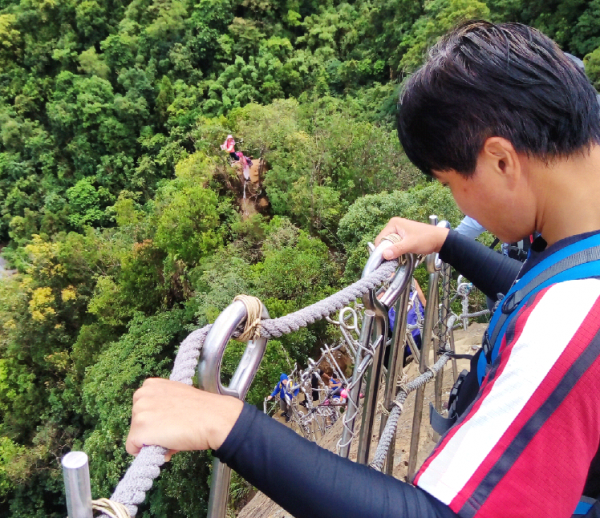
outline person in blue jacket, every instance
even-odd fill
[[[298,394],[299,388],[292,386],[293,384],[285,373],[280,374],[280,380],[275,387],[272,393],[268,396],[267,400],[270,400],[279,394],[280,400],[280,407],[282,411],[282,417],[285,417],[287,423],[291,418],[288,413],[292,398]]]

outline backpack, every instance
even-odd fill
[[[482,347],[471,359],[470,370],[462,370],[451,391],[448,404],[448,417],[441,416],[430,402],[430,422],[433,429],[441,435],[451,428],[467,410],[475,399],[482,382],[498,355],[503,336],[511,322],[532,296],[551,285],[566,281],[600,277],[600,234],[596,234],[569,245],[547,257],[518,279],[498,306],[484,335]],[[594,505],[581,501],[578,509],[586,516],[600,516],[599,504]]]

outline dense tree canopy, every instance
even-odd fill
[[[394,111],[402,81],[421,63],[428,47],[454,24],[469,18],[524,22],[539,27],[568,51],[582,58],[595,87],[600,87],[600,0],[77,0],[0,0],[0,241],[4,255],[19,273],[0,282],[0,516],[62,518],[65,514],[62,476],[56,459],[74,447],[90,454],[94,496],[108,496],[129,461],[123,446],[129,423],[131,395],[147,376],[166,376],[180,340],[191,330],[213,321],[239,292],[260,296],[274,317],[286,314],[328,295],[356,277],[366,257],[366,244],[391,215],[424,220],[432,212],[456,224],[461,216],[448,191],[426,180],[408,163],[394,131]],[[177,455],[141,510],[141,516],[192,517],[205,513],[210,454]],[[322,322],[268,344],[266,359],[247,398],[257,405],[281,373],[305,362],[325,342],[336,340],[336,331]],[[260,163],[260,187],[245,199],[243,183],[219,146],[231,132],[245,153]],[[229,345],[223,364],[223,376],[231,376],[244,349],[237,341]]]

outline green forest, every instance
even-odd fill
[[[390,217],[398,215],[424,221],[433,212],[456,225],[462,216],[447,190],[427,180],[406,160],[395,133],[395,108],[403,80],[422,63],[428,47],[457,22],[471,18],[523,22],[541,29],[567,51],[583,59],[591,82],[600,87],[600,0],[154,0],[0,0],[0,240],[3,256],[17,274],[0,279],[0,516],[37,518],[66,516],[60,457],[75,448],[90,456],[93,497],[108,497],[131,460],[123,448],[130,420],[131,396],[147,376],[168,376],[179,343],[191,331],[212,321],[241,292],[261,297],[272,317],[284,315],[331,294],[358,277],[367,255],[367,243]],[[176,454],[155,485],[139,514],[144,517],[198,517],[206,512],[211,453]],[[271,342],[248,399],[258,405],[282,372],[305,360],[336,337],[334,328],[323,322]],[[259,164],[260,181],[246,192],[241,175],[220,147],[229,133],[239,142],[238,149]],[[244,348],[237,342],[229,347],[223,366],[225,374],[233,372]],[[232,511],[248,487],[234,477]]]

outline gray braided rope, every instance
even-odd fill
[[[385,262],[372,273],[340,291],[312,305],[279,318],[263,320],[261,324],[261,337],[274,338],[296,331],[341,309],[383,283],[395,272],[398,262],[394,260]],[[136,516],[138,507],[145,499],[145,493],[151,489],[154,479],[158,477],[167,450],[159,446],[147,446],[142,448],[111,496],[111,500],[121,503],[126,507],[132,517]],[[191,386],[198,362],[201,349],[212,325],[208,325],[191,333],[181,344],[175,360],[170,380],[181,382]],[[233,335],[239,336],[241,329]]]
[[[400,388],[400,390],[394,402],[394,407],[390,413],[386,426],[384,429],[372,462],[369,466],[378,471],[382,471],[391,443],[395,438],[398,421],[403,409],[403,406],[408,394],[432,380],[435,376],[443,367],[451,357],[449,354],[443,354],[434,365],[430,367],[427,371]]]

